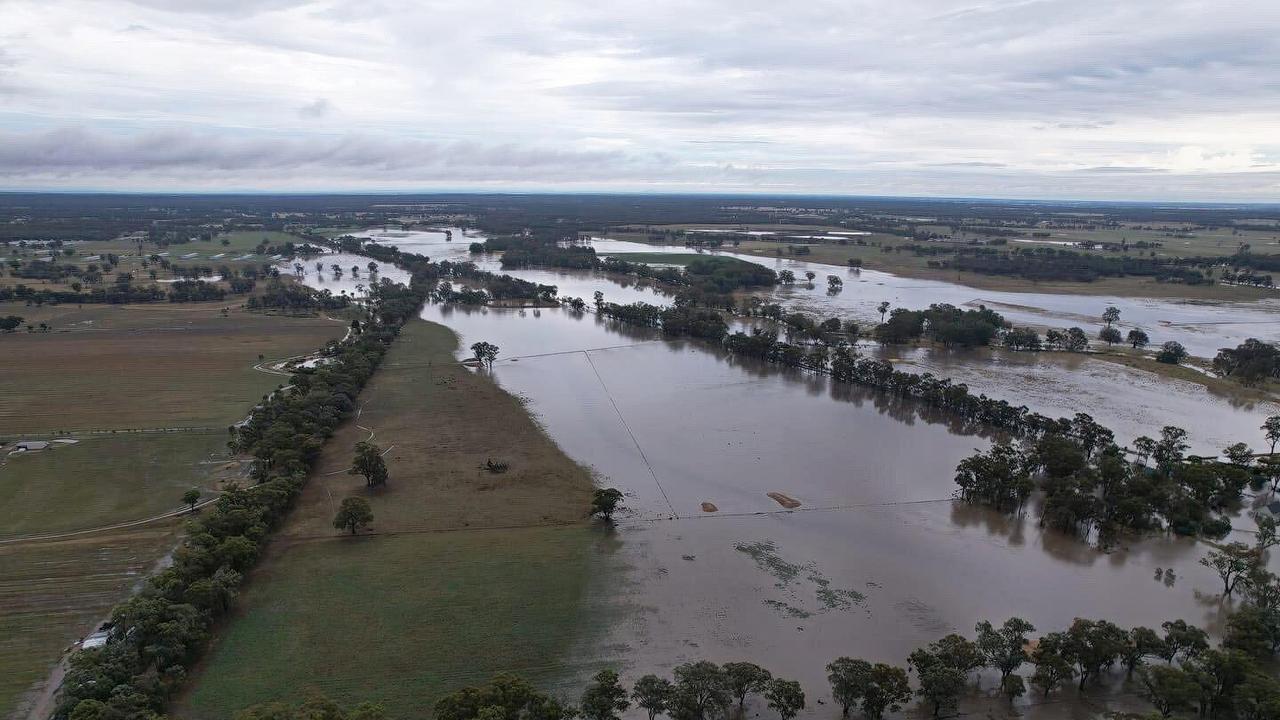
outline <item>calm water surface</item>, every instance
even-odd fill
[[[559,309],[517,310],[426,306],[422,316],[455,329],[464,348],[481,339],[503,348],[494,376],[509,391],[523,397],[552,438],[570,455],[628,496],[616,531],[600,535],[598,559],[602,571],[588,601],[597,617],[612,618],[603,634],[583,634],[577,655],[588,665],[608,662],[632,676],[695,659],[756,661],[805,684],[812,715],[832,716],[823,667],[836,656],[847,654],[902,664],[910,650],[953,630],[971,634],[975,621],[1021,615],[1045,631],[1065,627],[1075,617],[1103,617],[1127,626],[1180,618],[1217,630],[1223,609],[1213,594],[1218,579],[1197,563],[1205,547],[1180,538],[1143,540],[1107,554],[1037,526],[1035,513],[1009,518],[951,501],[955,463],[991,439],[914,405],[803,373],[726,356],[699,343],[663,340],[654,333]],[[956,354],[911,349],[894,358],[1047,413],[1091,412],[1126,440],[1170,422],[1188,427],[1201,447],[1254,436],[1265,407],[1241,408],[1195,387],[1084,358],[1061,361],[1014,353]],[[597,274],[537,270],[512,274],[561,287],[561,294],[588,298],[598,288],[611,300],[662,302],[656,291]],[[457,232],[451,244],[435,238],[435,251],[419,250],[411,238],[387,239],[439,259],[466,255]],[[843,294],[820,302],[875,305],[847,287]],[[801,504],[787,512],[767,493],[779,493]],[[913,291],[914,306],[948,300]],[[350,277],[321,286],[354,291]],[[794,289],[778,291],[804,298],[814,293]],[[1154,577],[1172,567],[1177,580]]]

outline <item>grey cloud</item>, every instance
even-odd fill
[[[1114,125],[1116,121],[1110,120],[1102,121],[1089,121],[1067,122],[1060,122],[1055,125],[1060,129],[1099,129]]]
[[[1160,173],[1168,172],[1161,168],[1145,166],[1096,166],[1098,167],[1082,168],[1074,172],[1091,173],[1139,174]]]
[[[320,118],[326,116],[331,109],[331,104],[326,98],[318,98],[317,99],[300,107],[298,111],[299,116],[306,118]]]
[[[135,5],[178,13],[251,16],[265,12],[312,4],[314,0],[127,0]]]
[[[618,152],[561,150],[502,144],[488,145],[466,142],[438,142],[359,136],[288,138],[240,138],[175,131],[144,133],[120,137],[74,127],[36,134],[0,133],[0,176],[21,177],[37,173],[72,177],[107,172],[142,173],[174,173],[193,178],[203,173],[308,172],[333,172],[348,178],[353,173],[415,177],[473,177],[518,179],[522,173],[531,172],[560,177],[589,172],[594,168],[624,169],[641,161]],[[648,157],[643,162],[651,166],[658,158]]]
[[[958,162],[948,162],[928,163],[924,164],[929,167],[949,167],[972,168],[1004,168],[1009,166],[1005,163],[977,161],[960,161]]]
[[[1280,112],[1280,2],[1253,0],[1207,5],[1201,0],[824,0],[780,6],[773,0],[649,0],[645,3],[487,0],[425,3],[395,0],[22,0],[32,21],[0,42],[20,53],[21,65],[0,50],[0,127],[36,130],[66,124],[87,128],[50,134],[0,136],[0,173],[11,182],[72,183],[81,178],[188,178],[192,182],[356,184],[399,181],[619,183],[660,186],[790,187],[809,190],[1059,196],[1143,192],[1220,196],[1224,192],[1280,197],[1280,187],[1262,173],[1212,175],[1207,171],[1280,156],[1280,142],[1267,134],[1268,121]],[[81,36],[94,41],[96,28],[136,26],[130,58],[110,56],[119,35],[72,47],[55,40],[78,23]],[[1201,170],[1162,173],[1150,165]],[[349,134],[319,137],[318,128]],[[134,135],[100,135],[98,127]]]

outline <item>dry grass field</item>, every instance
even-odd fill
[[[321,317],[289,317],[252,313],[221,303],[59,306],[51,308],[29,308],[17,303],[0,304],[0,315],[13,314],[52,325],[49,333],[16,332],[0,336],[0,349],[6,361],[0,369],[0,437],[48,432],[203,426],[222,428],[244,417],[251,406],[286,378],[254,370],[261,356],[271,360],[307,353],[342,335],[345,324]]]
[[[457,338],[443,325],[410,323],[361,397],[363,412],[326,443],[323,459],[287,525],[248,584],[238,615],[223,630],[175,714],[191,718],[222,718],[254,702],[302,697],[317,689],[344,702],[374,700],[385,703],[392,716],[419,716],[443,692],[484,679],[499,669],[515,671],[551,686],[583,675],[565,655],[570,642],[597,627],[581,610],[592,578],[592,543],[609,541],[600,529],[585,522],[592,485],[588,472],[566,457],[532,420],[521,403],[483,375],[460,366],[453,357]],[[346,474],[354,443],[371,435],[386,453],[391,478],[385,489],[367,491],[361,478]],[[368,497],[375,515],[371,534],[353,539],[330,526],[337,503],[350,494]],[[489,457],[510,463],[507,473],[493,474],[482,467]]]
[[[146,575],[174,544],[179,522],[168,521],[110,533],[79,536],[39,542],[0,543],[0,716],[21,717],[33,689],[43,682],[62,653],[108,615],[112,606]]]
[[[0,718],[14,710],[16,717],[67,646],[87,634],[175,543],[180,520],[170,519],[115,529],[110,528],[179,510],[182,491],[199,486],[210,498],[222,479],[240,477],[243,468],[226,455],[227,426],[243,418],[260,398],[288,378],[255,370],[260,355],[272,360],[307,353],[344,334],[347,324],[326,319],[253,314],[219,304],[31,307],[0,303],[0,315],[15,314],[50,325],[50,332],[0,334],[0,544]],[[78,442],[26,454],[10,455],[15,440],[48,439],[55,435]]]

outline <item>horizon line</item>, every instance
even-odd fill
[[[0,188],[0,196],[27,195],[169,197],[234,197],[238,196],[281,197],[391,196],[396,197],[469,196],[625,196],[680,197],[804,198],[838,200],[900,200],[954,202],[1065,204],[1202,206],[1219,208],[1272,206],[1280,209],[1280,200],[1192,200],[1124,198],[1116,199],[939,195],[895,195],[845,194],[834,192],[695,191],[623,190],[558,190],[550,189],[528,190],[503,189],[395,190],[274,190],[248,189],[202,190],[126,190],[49,188],[37,189],[16,189]]]

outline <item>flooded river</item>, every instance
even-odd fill
[[[1064,328],[1079,325],[1094,339],[1103,325],[1101,315],[1106,306],[1116,306],[1121,312],[1121,329],[1136,327],[1146,330],[1154,346],[1170,340],[1182,343],[1192,355],[1212,358],[1220,348],[1236,346],[1249,337],[1271,340],[1280,339],[1280,298],[1244,303],[1179,300],[1175,299],[1010,292],[983,290],[948,282],[907,278],[874,270],[857,270],[784,258],[773,259],[722,251],[713,251],[779,270],[791,270],[801,282],[773,290],[774,301],[826,317],[858,318],[865,323],[879,322],[878,304],[887,301],[894,307],[921,309],[932,303],[945,303],[965,307],[988,306],[1018,325]],[[593,244],[599,254],[638,252],[694,252],[688,248],[596,239]],[[842,293],[828,294],[826,276],[838,275],[845,285]],[[802,280],[810,270],[818,276],[812,286]]]
[[[962,432],[943,415],[806,373],[730,357],[700,343],[662,340],[657,334],[559,308],[514,310],[427,305],[422,317],[448,325],[462,337],[462,347],[483,339],[502,348],[493,374],[506,390],[527,399],[530,410],[567,454],[595,471],[601,484],[623,489],[627,508],[614,531],[599,536],[597,579],[588,602],[600,632],[583,633],[576,654],[588,668],[607,662],[632,677],[694,659],[754,661],[802,682],[810,696],[810,713],[833,718],[823,666],[841,654],[902,664],[911,650],[952,631],[971,634],[976,621],[1020,615],[1044,631],[1062,629],[1076,617],[1106,618],[1126,626],[1180,618],[1216,630],[1222,619],[1215,574],[1197,564],[1205,546],[1189,540],[1162,538],[1133,542],[1110,554],[1037,527],[1035,512],[1012,519],[952,501],[955,463],[990,439]],[[1207,396],[1201,387],[1175,383],[1088,358],[1061,360],[996,352],[958,355],[914,349],[895,359],[1052,414],[1089,411],[1126,441],[1170,423],[1187,427],[1200,448],[1242,438],[1257,446],[1264,407],[1247,408]],[[594,273],[535,270],[511,274],[558,285],[562,295],[587,297],[598,288],[611,300],[661,302],[661,293]],[[864,271],[862,284],[851,284],[835,299],[803,289],[778,290],[778,298],[859,312],[890,291]],[[412,236],[391,240],[435,259],[465,256],[467,241],[414,243]],[[959,299],[910,289],[911,307]],[[353,291],[355,281],[328,279],[319,286]],[[800,505],[788,511],[779,502],[792,500]]]

